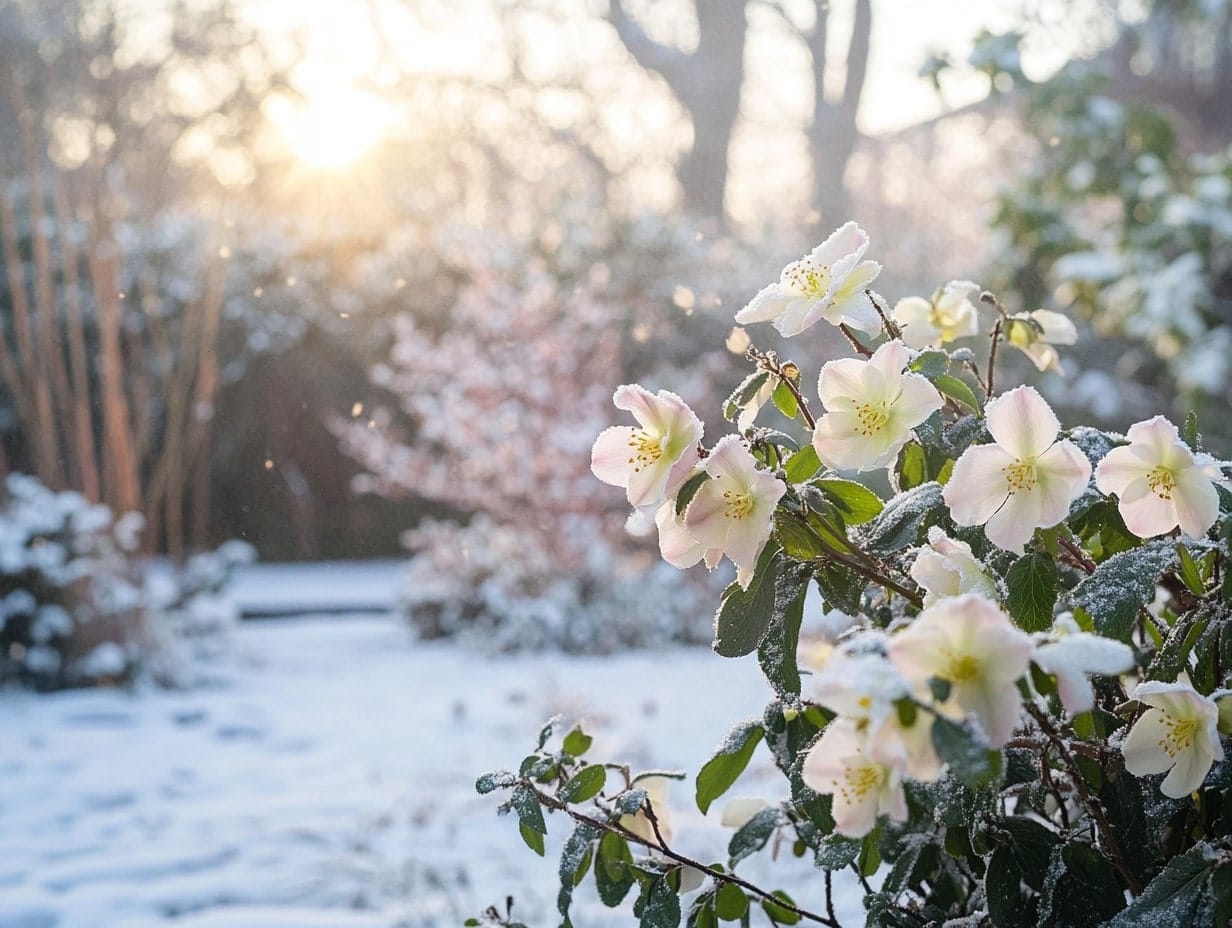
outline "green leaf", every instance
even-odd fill
[[[850,526],[860,525],[868,522],[880,515],[886,504],[871,490],[857,482],[836,478],[827,478],[816,481],[813,485],[820,489],[842,514],[844,522]]]
[[[732,869],[741,861],[763,848],[783,820],[779,807],[770,807],[758,811],[735,832],[728,845],[729,865]]]
[[[802,560],[813,560],[823,555],[827,549],[817,534],[803,517],[795,513],[780,509],[774,513],[774,536],[784,552],[790,557]]]
[[[963,404],[977,414],[981,414],[983,410],[983,405],[975,392],[965,381],[948,374],[941,374],[931,379],[934,386],[943,394]]]
[[[836,834],[832,834],[825,837],[818,847],[815,856],[815,863],[818,869],[832,871],[841,870],[856,861],[862,849],[862,843],[859,839],[855,839]]]
[[[771,622],[775,607],[775,577],[782,563],[778,555],[780,549],[776,543],[768,543],[762,552],[747,590],[742,590],[738,583],[732,583],[725,591],[716,615],[714,649],[720,656],[737,657],[750,653],[759,646]]]
[[[624,814],[634,815],[641,809],[647,798],[647,793],[645,789],[630,789],[621,793],[615,800],[616,810]]]
[[[749,907],[749,901],[747,896],[741,888],[733,883],[723,882],[717,890],[715,898],[715,912],[718,918],[723,921],[735,921],[744,917]]]
[[[897,477],[897,486],[900,493],[917,487],[928,480],[927,461],[924,449],[919,443],[913,441],[904,445],[899,454],[895,468],[895,473]]]
[[[1020,628],[1028,632],[1047,631],[1052,625],[1053,613],[1058,594],[1058,580],[1056,564],[1048,554],[1036,553],[1026,555],[1017,559],[1006,574],[1008,597],[1007,602],[1010,614]]]
[[[790,565],[783,568],[775,578],[775,609],[768,629],[758,649],[758,660],[764,674],[780,696],[799,695],[801,686],[797,655],[800,631],[810,572],[806,567]]]
[[[574,757],[580,757],[586,753],[593,743],[593,739],[584,733],[580,727],[575,727],[564,737],[562,745],[564,752]]]
[[[635,881],[632,856],[626,840],[613,833],[605,833],[599,843],[594,868],[596,887],[600,898],[605,906],[614,907],[620,904]]]
[[[836,609],[849,615],[855,615],[860,612],[861,600],[868,582],[849,569],[830,562],[815,569],[815,578],[827,609]]]
[[[1056,847],[1052,854],[1045,884],[1040,896],[1040,923],[1063,925],[1069,928],[1107,928],[1116,923],[1107,921],[1125,907],[1123,886],[1107,858],[1089,845],[1075,841]],[[1180,925],[1185,923],[1165,920],[1152,925]]]
[[[809,443],[804,445],[788,459],[785,465],[786,476],[791,483],[795,484],[804,482],[814,476],[821,467],[821,463],[813,445]]]
[[[1191,451],[1197,453],[1201,451],[1202,439],[1199,430],[1197,413],[1192,410],[1186,416],[1181,432],[1181,436]]]
[[[702,892],[694,899],[687,917],[686,923],[689,928],[716,928],[717,924],[715,909],[715,892]]]
[[[754,719],[742,723],[733,728],[711,758],[699,771],[696,781],[696,802],[700,811],[705,814],[714,800],[726,792],[745,769],[754,750],[765,733],[761,721]]]
[[[542,835],[546,835],[546,825],[538,799],[534,791],[528,787],[523,786],[516,789],[511,798],[511,803],[519,818],[521,825]]]
[[[1030,923],[1027,919],[1028,912],[1023,903],[1021,890],[1022,872],[1010,849],[1004,846],[996,849],[989,860],[985,877],[985,891],[990,919],[994,928],[1030,928]]]
[[[860,853],[857,862],[861,874],[867,877],[873,875],[879,867],[881,862],[879,843],[881,830],[879,825],[862,838]]]
[[[593,765],[584,767],[559,789],[558,798],[567,803],[579,803],[584,802],[599,794],[605,784],[606,774],[604,767],[600,765]]]
[[[800,920],[801,916],[770,899],[762,898],[762,907],[767,916],[780,925],[796,925]],[[794,906],[794,900],[785,892],[781,890],[775,890],[770,895],[776,899]]]
[[[519,831],[522,838],[528,847],[536,854],[541,857],[545,856],[544,835],[541,833],[527,826],[524,822],[519,822]]]
[[[923,351],[909,363],[909,369],[926,377],[932,379],[945,374],[949,367],[949,357],[946,352],[934,349]]]
[[[970,788],[975,789],[994,781],[999,777],[1002,765],[1001,752],[988,749],[985,743],[976,738],[968,725],[956,723],[939,715],[934,720],[932,731],[932,742],[940,760],[949,765],[951,771]]]
[[[710,474],[704,470],[699,470],[691,475],[681,484],[675,499],[675,513],[678,518],[683,516],[689,504],[703,484],[710,479]]]
[[[1178,542],[1176,549],[1179,561],[1178,572],[1180,577],[1190,591],[1196,596],[1201,597],[1204,593],[1204,586],[1199,568],[1186,546]]]
[[[783,415],[789,419],[794,419],[798,412],[798,403],[791,389],[784,381],[780,380],[772,393],[772,398],[775,405]]]
[[[670,884],[666,875],[654,879],[647,890],[638,928],[678,928],[681,918],[680,898]]]
[[[1079,583],[1071,593],[1071,602],[1087,611],[1091,616],[1099,633],[1128,643],[1140,608],[1153,600],[1157,581],[1163,572],[1174,564],[1176,557],[1174,543],[1168,539],[1155,539],[1138,548],[1115,555],[1099,565],[1095,571]]]
[[[724,405],[724,418],[729,421],[734,420],[742,408],[750,402],[767,382],[770,375],[765,371],[756,371],[744,379],[729,396]]]

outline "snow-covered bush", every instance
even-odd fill
[[[77,492],[52,492],[32,477],[15,473],[7,478],[0,501],[0,685],[10,682],[45,689],[126,681],[145,671],[164,683],[183,680],[190,659],[215,653],[236,617],[233,605],[220,594],[233,565],[252,560],[252,547],[240,542],[227,543],[217,551],[195,556],[182,568],[152,569],[139,552],[143,519],[133,512],[115,518],[106,506],[90,503]]]
[[[593,741],[577,726],[557,742],[550,722],[516,770],[484,774],[478,791],[506,790],[524,843],[542,856],[549,812],[571,821],[560,859],[562,925],[569,926],[571,900],[591,878],[603,904],[616,907],[637,887],[633,913],[643,928],[751,923],[757,907],[771,926],[810,922],[838,928],[832,873],[850,868],[861,882],[868,928],[1094,928],[1225,928],[1232,920],[1232,768],[1225,755],[1232,728],[1232,466],[1205,453],[1193,415],[1179,428],[1160,415],[1135,423],[1124,434],[1063,424],[1031,385],[1006,386],[998,359],[1019,349],[1034,361],[1066,342],[1050,316],[1010,315],[993,295],[960,281],[890,306],[869,288],[879,269],[865,259],[868,237],[850,223],[760,291],[736,318],[850,345],[856,355],[822,364],[814,390],[798,365],[751,346],[753,370],[724,406],[739,431],[702,442],[700,421],[677,395],[625,384],[613,396],[624,421],[601,431],[591,450],[592,472],[658,526],[661,555],[679,569],[730,560],[737,570],[714,615],[714,650],[730,659],[755,654],[774,697],[729,731],[695,777],[694,798],[703,815],[735,783],[763,743],[784,781],[774,796],[729,802],[722,822],[736,829],[724,854],[681,853],[672,830],[666,783],[680,774],[586,760]],[[824,873],[789,890],[748,880],[741,863],[754,855],[785,856],[788,850]],[[771,404],[796,421],[794,436],[756,424]],[[808,591],[815,586],[825,607],[850,617],[818,628]],[[885,472],[893,492],[880,495],[851,477]],[[508,906],[467,923],[511,926]]]

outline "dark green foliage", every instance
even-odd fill
[[[728,735],[712,757],[700,770],[697,777],[695,798],[699,810],[705,815],[713,801],[727,791],[747,766],[754,750],[762,738],[764,731],[762,724],[756,720],[750,720],[735,727]]]

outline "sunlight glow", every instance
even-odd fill
[[[375,97],[346,87],[325,89],[305,94],[303,101],[292,101],[285,97],[271,102],[270,117],[298,159],[309,167],[328,169],[344,168],[356,161],[380,141],[388,128],[390,116],[387,108]]]

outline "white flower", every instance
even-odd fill
[[[721,815],[721,825],[728,828],[739,829],[758,813],[770,806],[765,799],[757,797],[732,797],[726,802]]]
[[[980,287],[973,282],[954,280],[948,283],[929,300],[919,297],[907,297],[898,301],[893,310],[893,318],[902,328],[902,340],[909,346],[916,349],[940,346],[959,338],[978,334],[978,314],[970,298]]]
[[[711,477],[698,490],[684,513],[685,527],[694,540],[708,549],[720,549],[737,566],[737,580],[742,588],[747,588],[755,569],[758,557],[770,536],[774,511],[787,487],[772,474],[758,468],[755,460],[736,435],[728,435],[718,442],[703,465]]]
[[[1094,706],[1094,691],[1087,677],[1091,674],[1116,675],[1129,671],[1134,665],[1134,653],[1128,645],[1118,641],[1082,631],[1069,613],[1056,618],[1051,634],[1038,636],[1032,659],[1042,670],[1056,677],[1058,694],[1065,709],[1071,713],[1090,711]]]
[[[803,781],[817,793],[833,795],[832,811],[836,832],[849,837],[861,837],[873,829],[879,814],[885,814],[895,821],[905,821],[907,816],[906,800],[902,785],[902,771],[880,762],[871,756],[855,722],[849,719],[837,718],[828,725],[819,740],[806,755],[802,773]]]
[[[868,470],[892,464],[900,449],[912,436],[912,429],[941,407],[944,402],[934,386],[920,374],[903,371],[909,359],[909,350],[899,340],[884,343],[868,360],[847,358],[829,362],[822,367],[817,388],[826,411],[814,430],[813,443],[820,459],[829,466],[838,469]]]
[[[671,843],[672,827],[667,803],[670,778],[660,776],[647,776],[636,781],[634,788],[644,790],[657,824],[658,830],[665,842]],[[633,815],[626,814],[621,816],[619,824],[628,831],[653,844],[658,844],[655,829],[642,808]]]
[[[969,447],[959,458],[942,494],[954,521],[962,526],[984,525],[988,539],[1005,550],[1021,552],[1036,528],[1053,526],[1066,517],[1071,503],[1081,495],[1090,478],[1091,464],[1078,447],[1068,440],[1057,441],[1060,424],[1050,407],[1033,388],[1021,386],[1004,394],[986,406],[986,425],[995,443]]]
[[[978,593],[992,600],[1000,599],[996,584],[985,571],[981,562],[975,558],[969,545],[965,542],[948,537],[940,527],[931,526],[928,533],[928,546],[920,549],[910,570],[911,577],[925,590],[924,606],[931,605],[942,598],[960,595],[964,593]]]
[[[1073,323],[1068,317],[1056,312],[1041,309],[1030,313],[1019,314],[1009,317],[1008,342],[1025,353],[1039,370],[1061,370],[1059,356],[1053,345],[1071,345],[1077,342],[1077,331]]]
[[[628,500],[635,508],[656,506],[675,490],[698,460],[697,446],[704,429],[699,419],[680,397],[664,389],[654,395],[639,385],[622,385],[614,392],[613,401],[616,407],[632,413],[640,427],[614,426],[604,430],[595,442],[592,451],[592,473],[605,483],[626,488]]]
[[[1200,787],[1214,762],[1223,760],[1224,753],[1217,729],[1218,710],[1214,701],[1198,693],[1187,683],[1167,683],[1152,681],[1139,684],[1131,696],[1150,707],[1132,727],[1122,746],[1126,770],[1138,777],[1170,771],[1160,787],[1163,794],[1172,798],[1183,798]]]
[[[853,222],[848,222],[806,256],[784,268],[779,281],[764,288],[735,316],[735,321],[742,324],[770,320],[783,336],[794,336],[823,318],[834,325],[845,323],[867,332],[877,331],[879,318],[863,291],[879,274],[881,267],[877,262],[861,259],[869,244],[868,235]]]
[[[677,501],[673,498],[664,501],[655,512],[654,521],[658,528],[660,553],[666,562],[680,569],[685,569],[693,566],[704,559],[708,568],[713,569],[721,559],[723,553],[722,549],[709,549],[695,540],[676,511]]]
[[[1110,451],[1095,469],[1095,485],[1104,494],[1117,494],[1119,511],[1130,531],[1143,538],[1164,534],[1177,527],[1190,537],[1204,537],[1218,517],[1220,503],[1214,482],[1223,482],[1216,463],[1209,455],[1192,453],[1181,439],[1176,426],[1160,415],[1131,426],[1127,434],[1130,444]]]
[[[889,656],[906,678],[917,687],[923,687],[932,677],[948,681],[951,688],[948,700],[964,711],[976,714],[992,747],[1001,747],[1011,735],[1020,713],[1020,694],[1015,684],[1028,670],[1032,645],[1030,638],[1012,625],[1010,619],[992,602],[974,593],[942,600],[923,610],[911,625],[891,638],[888,646]]]

